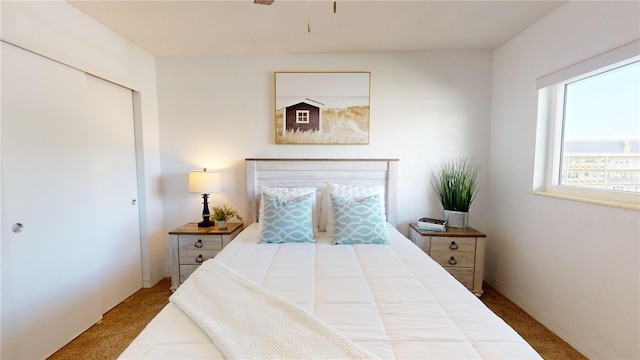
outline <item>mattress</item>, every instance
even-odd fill
[[[447,272],[390,224],[386,225],[389,245],[331,245],[332,238],[320,234],[315,243],[258,244],[258,224],[252,224],[234,239],[216,258],[257,284],[309,312],[379,358],[390,359],[541,359],[535,350],[509,326]],[[201,328],[173,303],[169,303],[148,325],[121,355],[121,359],[221,359],[225,357]]]

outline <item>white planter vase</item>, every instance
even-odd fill
[[[219,230],[223,230],[227,229],[227,220],[219,220],[218,223],[218,228]]]
[[[468,222],[469,212],[463,212],[447,210],[444,210],[444,220],[447,221],[446,227],[452,227],[464,229],[468,228]]]

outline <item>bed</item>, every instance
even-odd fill
[[[205,261],[173,294],[169,303],[121,355],[122,359],[314,358],[449,359],[541,359],[535,350],[510,327],[439,265],[395,228],[397,159],[312,159],[246,159],[247,188],[250,210],[246,228],[213,259]],[[279,242],[290,235],[273,235],[269,230],[274,218],[291,219],[295,211],[305,213],[291,226],[304,225],[299,238],[313,237],[309,242]],[[302,188],[315,189],[301,196],[295,192]],[[369,243],[369,239],[377,239],[382,232],[382,243]],[[345,212],[356,219],[338,216]],[[314,229],[310,236],[306,230],[309,225]],[[294,234],[297,230],[288,230],[286,234]]]

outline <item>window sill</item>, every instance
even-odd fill
[[[640,204],[633,204],[610,201],[599,200],[583,197],[566,195],[562,194],[554,193],[539,190],[537,191],[533,191],[533,194],[543,196],[561,199],[588,203],[606,206],[613,207],[628,209],[633,210],[640,211]]]

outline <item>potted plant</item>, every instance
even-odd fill
[[[444,210],[444,218],[447,222],[447,226],[453,227],[464,228],[468,228],[468,217],[469,209],[477,193],[478,177],[480,169],[473,159],[466,157],[460,157],[460,158],[448,160],[443,162],[439,172],[431,174],[431,184],[440,200]]]
[[[218,227],[221,231],[227,228],[227,221],[232,218],[236,218],[242,222],[243,220],[241,216],[235,210],[231,208],[226,205],[221,206],[223,207],[213,207],[213,212],[211,216],[216,221],[218,221]]]

